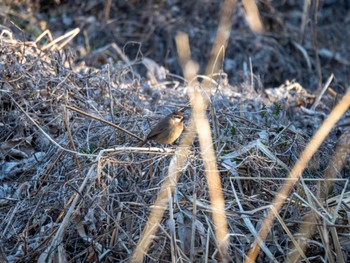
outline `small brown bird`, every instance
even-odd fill
[[[165,117],[161,120],[159,122],[150,132],[145,140],[139,145],[140,147],[147,143],[150,140],[154,140],[161,144],[171,144],[180,136],[182,132],[184,127],[183,123],[184,119],[184,115],[180,112],[175,111]]]

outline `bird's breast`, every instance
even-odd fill
[[[181,134],[183,130],[183,123],[181,122],[182,123],[177,123],[170,126],[172,127],[168,129],[158,136],[157,141],[162,144],[172,144]]]

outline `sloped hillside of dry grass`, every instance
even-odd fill
[[[184,3],[142,3],[138,1],[118,2],[109,7],[97,1],[88,1],[84,4],[63,2],[54,9],[41,3],[36,4],[1,5],[0,70],[0,262],[43,262],[48,259],[57,262],[129,262],[167,175],[177,144],[163,147],[153,142],[146,147],[137,147],[138,143],[163,116],[176,109],[185,112],[187,127],[191,112],[188,96],[189,85],[181,75],[173,37],[177,29],[184,27],[189,34],[194,58],[202,64],[206,61],[220,16],[218,5],[210,0],[190,7]],[[229,234],[228,255],[236,262],[243,262],[259,230],[273,200],[313,135],[345,93],[348,83],[346,32],[340,34],[348,20],[340,7],[325,3],[319,9],[317,33],[311,22],[306,24],[304,35],[299,32],[304,12],[287,1],[284,7],[261,0],[259,8],[266,31],[264,35],[249,33],[242,6],[237,4],[233,22],[233,29],[221,72],[209,77],[212,84],[211,94],[207,94],[210,104],[207,112],[222,186]],[[349,228],[349,113],[345,113],[311,160],[283,205],[258,257],[256,262],[279,262],[297,258],[311,262],[349,260],[348,234]],[[208,188],[199,142],[195,140],[187,154],[187,160],[173,194],[169,194],[168,205],[146,257],[146,262],[166,262],[176,260],[184,262],[220,261]],[[57,31],[51,30],[52,37],[38,38],[41,20],[57,26]],[[335,23],[324,21],[326,14],[337,14]],[[9,21],[25,27],[21,34]],[[308,16],[312,21],[314,12],[311,5]],[[79,25],[80,32],[67,30]],[[209,79],[201,74],[197,80]],[[211,21],[201,23],[205,18]]]

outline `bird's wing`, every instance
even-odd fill
[[[167,129],[167,125],[164,125],[164,123],[158,123],[150,132],[147,137],[148,140],[152,140],[153,138],[161,133],[163,133],[164,130]]]

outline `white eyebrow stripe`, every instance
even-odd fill
[[[180,116],[174,116],[176,121],[179,122],[183,121],[182,120],[182,117]]]

